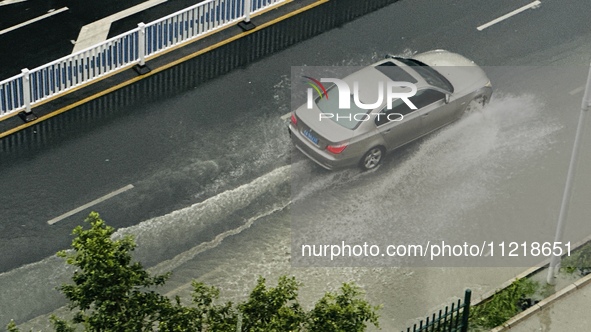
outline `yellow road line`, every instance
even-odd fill
[[[318,0],[318,1],[282,16],[257,26],[253,30],[246,31],[217,43],[155,69],[144,75],[135,77],[129,80],[102,91],[76,102],[50,113],[35,120],[9,130],[0,134],[0,139],[31,126],[67,111],[78,106],[143,79],[160,72],[168,69],[181,63],[220,47],[282,21],[289,18],[316,7],[329,1],[330,0]],[[99,80],[87,83],[75,88],[64,94],[49,98],[35,106],[41,105],[50,101],[61,97],[94,83],[112,76],[134,66],[130,65],[110,74],[106,75]],[[205,37],[205,35],[202,37],[183,44],[179,44],[174,48],[167,52],[180,48],[197,41]],[[165,54],[166,52],[158,54],[161,55]],[[283,4],[291,2],[291,0],[284,3]],[[263,13],[256,13],[258,15]]]

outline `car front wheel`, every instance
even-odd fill
[[[374,169],[380,164],[385,154],[385,149],[382,147],[376,146],[367,151],[362,158],[360,162],[360,167],[365,171],[369,170]]]
[[[487,101],[485,97],[483,96],[478,96],[471,101],[466,108],[463,115],[467,115],[473,113],[477,111],[482,111],[483,107],[485,106]]]

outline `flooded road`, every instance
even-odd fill
[[[583,84],[586,73],[579,56],[589,50],[577,39],[504,62],[491,45],[488,56],[453,43],[438,45],[465,54],[482,54],[474,60],[485,68],[495,88],[494,100],[480,113],[475,113],[390,155],[376,171],[362,174],[357,168],[327,173],[299,154],[293,154],[282,115],[290,111],[290,65],[369,65],[387,53],[411,54],[436,47],[423,40],[434,38],[428,32],[402,44],[398,37],[384,36],[381,44],[361,38],[344,53],[338,48],[328,51],[330,42],[340,45],[359,29],[380,34],[373,22],[384,22],[395,13],[394,5],[330,32],[189,91],[177,91],[157,100],[131,101],[115,98],[88,104],[55,120],[72,123],[41,148],[4,153],[2,173],[3,193],[2,217],[9,216],[10,223],[2,223],[3,268],[0,277],[0,326],[15,318],[24,328],[45,326],[49,313],[62,312],[65,301],[53,288],[68,279],[71,273],[52,253],[68,246],[70,229],[81,223],[84,212],[50,227],[45,221],[131,182],[135,188],[95,207],[109,223],[119,228],[118,234],[134,234],[139,245],[135,256],[154,272],[174,271],[165,291],[188,298],[191,278],[221,287],[223,299],[242,300],[261,274],[272,283],[279,275],[293,275],[302,282],[301,293],[303,305],[310,305],[327,290],[336,290],[342,282],[353,281],[361,285],[371,303],[384,305],[380,313],[383,330],[401,329],[471,289],[476,298],[522,271],[532,262],[511,263],[480,259],[469,265],[440,261],[430,267],[394,265],[383,261],[357,261],[344,267],[327,267],[326,262],[313,262],[319,267],[291,266],[299,259],[293,245],[304,238],[329,243],[347,236],[354,241],[414,242],[435,239],[459,242],[471,239],[501,241],[510,237],[532,241],[552,240],[582,94],[569,93]],[[587,142],[583,148],[565,238],[575,241],[591,233],[587,221],[591,157]],[[74,116],[106,107],[112,114],[88,125]],[[9,187],[37,193],[36,210],[27,210],[23,195],[10,195]],[[231,90],[233,98],[227,98],[229,87],[238,85],[249,88]],[[473,42],[483,47],[484,41],[467,33]],[[311,49],[323,50],[317,58],[308,54]],[[527,62],[535,66],[509,66],[514,62]],[[137,89],[149,91],[150,81]],[[23,172],[30,174],[27,182],[21,180]],[[486,67],[500,62],[506,66]]]

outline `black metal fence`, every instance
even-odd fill
[[[452,303],[451,307],[446,305],[445,309],[439,310],[438,314],[434,312],[432,316],[420,321],[419,323],[407,328],[406,332],[468,332],[468,323],[471,294],[471,290],[467,289],[465,292],[464,301],[459,300],[458,298],[457,303]]]

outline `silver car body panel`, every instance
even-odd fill
[[[453,92],[428,84],[424,78],[410,66],[396,59],[386,59],[364,68],[342,79],[353,89],[353,82],[359,82],[360,99],[364,104],[374,103],[377,99],[378,81],[388,82],[389,78],[375,67],[389,61],[407,72],[416,81],[417,97],[427,89],[438,91],[442,98],[405,115],[403,121],[392,121],[379,125],[374,121],[375,115],[386,108],[386,99],[378,108],[366,111],[372,116],[371,120],[361,122],[353,129],[349,129],[330,119],[319,119],[322,112],[315,102],[311,110],[304,104],[293,112],[297,120],[297,126],[290,122],[289,129],[292,140],[297,148],[316,163],[327,169],[333,169],[358,164],[364,154],[373,147],[380,146],[389,151],[398,148],[446,125],[460,118],[472,100],[480,96],[488,101],[492,93],[489,80],[483,70],[470,60],[458,54],[440,50],[436,50],[416,55],[412,58],[432,67],[449,81],[453,87]],[[334,154],[326,150],[327,145],[337,146],[344,143],[348,145],[340,154]],[[447,102],[445,97],[446,93],[448,97]],[[317,142],[312,141],[313,137]]]

